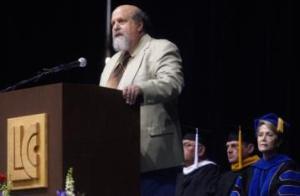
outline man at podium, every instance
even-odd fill
[[[151,195],[151,196],[162,195],[166,196],[174,194],[175,178],[176,174],[171,175],[175,168],[183,163],[183,157],[181,139],[181,134],[177,109],[177,99],[182,90],[184,82],[182,70],[182,61],[177,46],[169,41],[164,39],[157,39],[153,38],[147,33],[148,23],[148,16],[139,8],[132,5],[120,5],[113,11],[111,20],[112,30],[113,47],[116,53],[106,64],[101,75],[100,86],[122,90],[124,98],[127,104],[132,105],[139,101],[141,105],[141,185],[142,196]]]

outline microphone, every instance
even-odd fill
[[[83,68],[84,67],[87,65],[87,61],[84,57],[80,57],[78,60],[70,62],[65,64],[61,64],[57,66],[50,68],[44,68],[43,67],[42,72],[47,74],[50,73],[54,73],[74,68],[79,67]]]
[[[78,67],[82,67],[82,68],[86,66],[87,65],[87,61],[84,57],[80,57],[78,60],[70,62],[71,63],[62,64],[57,67],[59,69],[56,71],[66,70]]]
[[[0,91],[1,92],[5,92],[16,89],[18,87],[31,82],[35,82],[39,80],[42,77],[49,74],[58,72],[78,67],[84,68],[87,64],[87,60],[83,57],[80,57],[78,60],[70,62],[71,63],[61,64],[60,65],[50,68],[43,68],[42,71],[39,71],[38,74],[28,79],[24,80],[21,81]]]

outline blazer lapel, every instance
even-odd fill
[[[147,34],[143,36],[141,41],[139,45],[132,55],[133,55],[132,59],[129,62],[121,80],[118,86],[118,89],[123,89],[127,86],[133,83],[133,81],[142,63],[142,61],[144,57],[146,48],[149,46],[151,38],[148,34]]]
[[[119,52],[116,57],[117,58],[111,58],[107,64],[104,68],[103,72],[101,76],[100,85],[102,86],[106,86],[108,80],[110,75],[111,75],[111,73],[117,65],[119,63],[119,59],[122,53],[120,52]]]
[[[131,84],[132,84],[134,78],[140,66],[141,66],[142,60],[144,56],[144,52],[141,53],[143,54],[140,54],[130,62],[129,62],[121,80],[120,81],[119,86],[118,84],[118,89],[122,89]]]

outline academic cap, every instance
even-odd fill
[[[195,141],[196,137],[196,131],[197,127],[184,125],[183,128],[183,139],[185,139]],[[207,145],[209,141],[208,141],[209,139],[210,131],[204,129],[198,128],[198,143],[205,145]]]
[[[262,116],[261,117],[254,120],[254,127],[256,132],[259,125],[260,121],[266,121],[272,124],[276,127],[276,131],[279,133],[283,133],[284,132],[284,128],[285,126],[289,126],[290,125],[286,122],[280,117],[276,114],[272,113],[267,113],[269,114],[266,114]]]
[[[242,141],[246,143],[251,143],[255,144],[256,142],[256,138],[254,133],[253,130],[252,130],[248,127],[241,127],[241,129]],[[238,141],[239,133],[239,129],[237,128],[235,129],[230,130],[227,136],[227,138],[226,142],[234,141]]]

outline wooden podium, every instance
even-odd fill
[[[19,129],[10,127],[8,119],[16,119],[32,115],[41,114],[45,116],[45,127],[46,131],[45,138],[45,164],[46,176],[45,180],[46,186],[32,189],[28,188],[12,191],[12,195],[56,195],[56,191],[64,188],[65,178],[68,168],[73,167],[75,190],[90,196],[118,196],[122,195],[139,196],[139,182],[140,138],[139,134],[140,124],[139,106],[131,107],[124,102],[120,91],[100,87],[93,85],[63,84],[56,84],[23,89],[4,93],[0,93],[0,172],[6,173],[9,167],[17,172],[27,173],[22,165],[26,159],[33,169],[42,162],[39,151],[43,148],[32,144],[39,144],[43,141],[34,137],[26,137],[26,129],[20,125]],[[8,153],[24,145],[24,138],[31,138],[31,144],[26,147],[33,152],[27,154],[26,149],[20,150],[7,161]],[[36,124],[37,131],[32,131],[33,136],[41,135],[41,125]],[[36,175],[39,179],[42,172],[38,169],[36,173],[32,172],[32,176]],[[13,129],[14,136],[8,136],[8,129]],[[18,158],[20,152],[25,152],[23,156]]]

